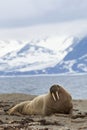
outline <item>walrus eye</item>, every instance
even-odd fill
[[[54,100],[55,102],[56,100],[54,93],[52,91],[52,96]]]

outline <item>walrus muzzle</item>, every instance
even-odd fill
[[[60,89],[58,85],[53,85],[50,89],[50,91],[54,101],[60,100],[59,99],[59,89]]]

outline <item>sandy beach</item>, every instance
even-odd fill
[[[72,115],[60,114],[56,114],[49,116],[33,116],[35,115],[29,116],[25,115],[21,116],[13,115],[9,115],[6,113],[6,109],[7,110],[11,107],[17,103],[27,100],[31,100],[36,96],[31,95],[21,94],[0,94],[0,130],[87,130],[87,100],[80,100],[82,99],[77,100],[73,100],[73,105],[74,105],[73,109],[73,113]]]

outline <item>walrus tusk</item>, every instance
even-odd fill
[[[52,93],[52,96],[54,100],[55,102],[56,100],[54,93]]]
[[[57,98],[59,101],[59,96],[58,91],[56,91]]]

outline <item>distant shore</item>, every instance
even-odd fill
[[[27,130],[59,130],[87,130],[87,99],[81,100],[82,99],[74,100],[73,99],[73,104],[74,106],[73,111],[73,115],[57,114],[52,115],[47,117],[37,116],[33,116],[35,115],[30,116],[22,115],[24,116],[8,115],[6,112],[6,110],[10,108],[13,105],[17,103],[21,102],[25,100],[31,100],[36,96],[32,95],[22,94],[12,93],[14,94],[0,94],[0,130],[5,130],[3,129],[10,130],[22,130],[20,129]]]
[[[87,75],[87,73],[60,73],[58,74],[37,74],[23,75],[0,75],[0,77],[29,77],[42,76],[76,76],[83,75]]]

